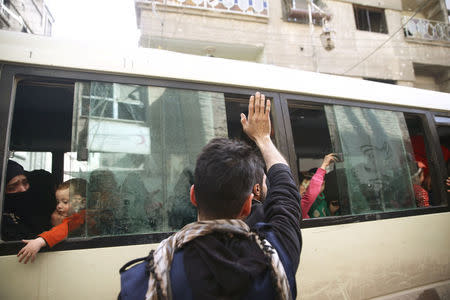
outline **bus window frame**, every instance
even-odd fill
[[[297,183],[299,182],[298,176],[297,159],[295,152],[294,142],[290,118],[289,117],[289,102],[299,101],[303,104],[310,105],[338,105],[374,109],[386,110],[416,115],[421,118],[424,132],[431,145],[427,145],[427,154],[429,161],[430,172],[432,176],[432,188],[439,191],[438,196],[439,205],[422,208],[416,208],[403,210],[355,215],[333,216],[321,218],[314,218],[306,219],[301,221],[301,227],[306,228],[326,226],[368,221],[421,215],[426,214],[448,212],[450,209],[448,205],[449,201],[444,182],[447,177],[442,153],[436,145],[440,145],[439,137],[437,131],[434,119],[434,115],[439,115],[439,113],[426,110],[393,106],[363,102],[355,102],[350,100],[323,98],[315,96],[280,93],[280,97],[284,119],[284,123],[286,130],[286,137],[289,147],[288,151],[289,155],[289,163],[292,167],[293,175]]]
[[[450,127],[450,111],[449,113],[441,112],[432,112],[432,119],[434,123],[434,127],[436,130],[437,138],[440,146],[440,142],[439,137],[437,131],[437,127],[440,126],[446,126]],[[446,195],[445,199],[447,200],[447,204],[450,204],[450,193],[447,192]],[[439,117],[443,117],[447,120],[444,120],[440,121]],[[445,174],[450,175],[446,173],[446,169],[444,166],[444,170]],[[447,189],[444,185],[444,194]],[[444,163],[442,155],[440,155],[443,163]],[[445,176],[444,181],[444,183],[447,177],[448,176]]]
[[[7,155],[9,148],[15,97],[17,84],[20,80],[29,78],[41,80],[58,81],[62,80],[71,82],[82,81],[97,81],[136,85],[183,89],[188,90],[217,92],[226,94],[243,95],[251,95],[256,91],[252,89],[221,85],[187,82],[175,80],[143,77],[133,74],[112,74],[73,70],[63,70],[55,68],[24,65],[18,65],[2,64],[0,68],[0,99],[9,99],[9,101],[0,101],[0,155],[4,158],[0,160],[1,178],[5,178],[6,173]],[[45,252],[123,246],[157,243],[170,236],[174,232],[159,232],[154,233],[106,236],[83,238],[72,238],[56,245],[50,249],[46,247],[40,251]],[[277,147],[283,155],[287,156],[288,145],[286,144],[284,124],[282,122],[279,93],[270,91],[259,90],[272,100],[272,119]],[[17,254],[24,244],[20,241],[0,241],[0,256]],[[4,186],[3,181],[0,185],[0,209],[3,213]],[[0,214],[0,230],[2,216]]]

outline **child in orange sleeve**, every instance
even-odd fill
[[[71,179],[59,185],[55,193],[57,201],[57,205],[55,210],[51,217],[53,228],[40,234],[36,239],[30,240],[22,240],[26,245],[18,252],[19,262],[23,260],[25,264],[31,259],[32,263],[35,259],[36,255],[40,250],[41,248],[47,246],[52,247],[67,238],[69,232],[75,230],[84,224],[86,212],[85,208],[86,190],[86,181],[82,179]]]

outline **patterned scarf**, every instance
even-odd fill
[[[256,234],[250,231],[249,227],[242,221],[237,219],[224,219],[220,220],[216,220],[200,221],[189,224],[173,235],[162,241],[154,253],[153,258],[150,262],[150,275],[147,293],[146,294],[146,300],[168,299],[172,299],[172,294],[170,278],[170,269],[175,251],[190,241],[201,236],[207,235],[213,232],[220,232],[245,236],[250,239],[254,239],[260,248],[270,260],[273,270],[272,274],[276,283],[276,289],[280,299],[292,299],[288,281],[280,259],[276,251],[267,240],[261,238]]]

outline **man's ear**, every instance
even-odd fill
[[[240,213],[238,217],[239,219],[243,219],[249,216],[251,212],[251,210],[252,200],[254,196],[252,192],[247,198],[245,201]]]
[[[190,200],[192,204],[196,207],[197,207],[197,202],[195,196],[194,185],[192,185],[190,189]]]
[[[261,193],[261,189],[260,184],[256,183],[253,187],[252,193],[253,191],[254,197],[255,199],[259,200],[260,198]]]

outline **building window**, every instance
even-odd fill
[[[290,22],[295,22],[305,24],[309,24],[309,15],[308,0],[283,0],[284,8],[284,19]],[[321,0],[313,0],[312,12],[312,24],[321,26],[324,18],[328,20],[332,17],[330,13],[326,12],[327,8],[326,4]]]
[[[374,32],[383,33],[388,33],[386,22],[385,14],[383,9],[368,7],[356,6],[355,4],[354,9],[356,28],[359,30]]]

